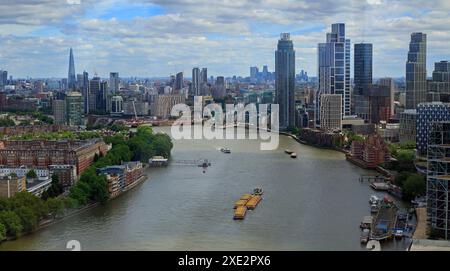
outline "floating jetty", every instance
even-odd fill
[[[385,198],[378,211],[375,217],[371,227],[370,239],[379,241],[389,239],[393,237],[396,222],[397,220],[397,215],[398,209],[389,198],[385,197]]]
[[[149,159],[148,164],[149,162],[149,166],[154,167],[167,166],[168,164],[168,159],[163,157],[164,156],[153,156],[153,157]]]

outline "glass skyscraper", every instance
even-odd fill
[[[74,62],[73,51],[71,47],[70,50],[69,62],[68,79],[68,88],[72,90],[74,90],[76,87],[76,79]]]
[[[362,90],[368,88],[372,83],[372,44],[368,43],[359,43],[354,45],[354,95],[362,95]]]
[[[420,33],[412,33],[409,48],[408,56],[406,64],[406,109],[415,109],[419,103],[426,102],[427,88],[426,58],[426,34]]]
[[[276,88],[276,102],[279,106],[279,125],[280,129],[284,129],[295,126],[295,100],[294,96],[295,86],[295,53],[292,40],[291,41],[289,33],[282,33],[277,45],[277,49],[275,52],[275,68],[276,78],[275,82]]]
[[[345,34],[345,24],[341,23],[336,24],[332,24],[332,29],[331,33],[327,33],[326,39],[326,43],[322,43],[318,44],[318,89],[316,93],[315,108],[315,118],[316,126],[320,128],[320,110],[321,94],[340,94],[342,98],[342,115],[351,115],[351,104],[350,81],[350,39],[346,39]]]

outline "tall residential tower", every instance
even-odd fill
[[[294,96],[295,86],[295,53],[292,40],[291,41],[289,33],[282,33],[278,43],[277,49],[275,52],[275,69],[276,77],[275,81],[276,93],[276,101],[279,105],[279,125],[280,129],[284,129],[295,126],[295,100]]]
[[[325,43],[318,44],[318,89],[316,93],[315,106],[315,118],[316,126],[320,127],[320,112],[321,94],[339,94],[342,98],[342,115],[351,115],[350,67],[350,40],[345,37],[345,24],[341,23],[337,23],[332,25],[332,31],[327,34]]]

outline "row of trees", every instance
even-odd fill
[[[24,191],[16,194],[10,198],[0,198],[0,242],[7,237],[16,237],[22,233],[27,233],[33,231],[38,225],[40,220],[47,217],[55,217],[62,214],[64,212],[65,204],[64,199],[60,199],[52,198],[45,201],[38,197],[37,197],[30,193]]]

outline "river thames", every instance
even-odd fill
[[[370,214],[368,200],[370,195],[377,194],[367,184],[358,181],[359,175],[375,173],[360,168],[346,161],[343,153],[303,145],[286,136],[281,136],[278,149],[271,151],[261,151],[259,140],[175,140],[172,152],[172,160],[197,159],[206,158],[213,164],[204,171],[200,167],[173,164],[163,168],[147,168],[148,179],[137,187],[104,205],[92,209],[15,241],[6,242],[0,245],[0,250],[66,250],[66,243],[70,240],[79,240],[82,250],[366,250],[360,243],[360,232],[359,227],[362,217]],[[254,211],[249,211],[243,221],[233,221],[233,204],[242,194],[251,192],[256,186],[262,186],[264,190],[263,200]],[[408,244],[407,240],[382,243],[382,250],[405,250]],[[298,159],[293,159],[283,152],[287,147],[298,154]],[[224,154],[218,150],[222,147],[231,148],[231,154]],[[170,127],[160,127],[153,130],[170,133]]]

